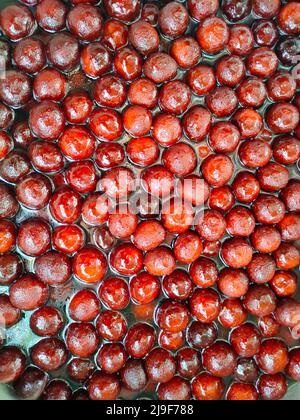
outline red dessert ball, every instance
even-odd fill
[[[220,18],[216,17],[207,17],[199,26],[196,35],[198,41],[202,49],[208,54],[213,55],[222,51],[226,46],[229,40],[229,29],[225,21]]]
[[[117,377],[109,374],[105,374],[104,372],[96,371],[88,382],[87,386],[89,397],[92,401],[112,400],[116,400],[119,394],[121,389],[119,381]]]
[[[51,243],[51,233],[49,225],[45,221],[41,219],[29,219],[23,223],[20,227],[18,234],[17,242],[20,249],[25,254],[29,256],[36,257],[44,253],[50,249]]]
[[[122,314],[118,312],[108,311],[110,310],[106,310],[101,312],[97,320],[96,325],[97,330],[100,336],[104,339],[110,341],[116,342],[122,340],[125,335],[127,331],[127,326],[126,321]]]
[[[86,289],[76,293],[72,299],[69,305],[69,312],[70,316],[74,321],[81,322],[91,322],[96,318],[99,313],[100,309],[100,303],[94,292]]]
[[[100,10],[94,6],[87,4],[79,4],[72,9],[68,14],[67,21],[69,30],[76,36],[81,40],[86,41],[94,41],[100,37],[103,25],[103,19],[101,15]]]
[[[227,377],[232,375],[236,367],[237,361],[237,356],[231,346],[225,342],[219,341],[204,351],[203,356],[203,365],[208,372],[217,377],[222,378]]]
[[[205,372],[202,372],[193,380],[192,385],[193,394],[196,400],[205,401],[214,401],[221,400],[225,391],[225,384],[222,379]]]
[[[161,107],[163,111],[167,113],[179,115],[183,113],[187,110],[191,100],[191,93],[189,87],[184,83],[180,81],[176,80],[166,83],[162,88],[159,95],[159,102]]]
[[[156,29],[149,23],[145,21],[141,20],[136,22],[130,27],[128,37],[129,41],[136,50],[142,54],[146,56],[157,51],[159,47],[160,41],[158,33]]]
[[[23,276],[14,283],[10,289],[10,301],[15,308],[25,311],[31,311],[36,309],[44,305],[48,299],[49,294],[47,285],[45,285],[42,281],[38,279],[34,276],[29,274]]]
[[[183,133],[183,129],[181,125],[181,121],[175,116],[168,114],[160,114],[153,120],[153,136],[156,141],[162,146],[167,147],[176,144],[181,138]]]
[[[129,238],[136,231],[138,223],[138,219],[131,209],[126,205],[121,205],[114,210],[108,217],[108,225],[110,233],[116,238],[123,239]]]
[[[227,47],[229,51],[233,54],[244,57],[250,54],[254,46],[254,37],[250,27],[243,24],[237,24],[230,27],[229,39]]]
[[[145,62],[144,66],[144,70],[145,76],[156,84],[160,84],[168,81],[172,79],[176,76],[178,68],[176,61],[166,53],[159,52],[151,55]]]
[[[63,75],[54,69],[44,69],[35,77],[33,85],[33,93],[36,100],[40,101],[44,101],[48,100],[50,101],[59,102],[63,100],[66,94],[67,86],[66,80]]]
[[[217,82],[216,77],[214,71],[210,66],[206,65],[199,65],[190,70],[187,75],[187,82],[190,87],[195,94],[199,96],[205,95],[215,88]]]
[[[143,253],[138,249],[134,246],[130,244],[123,244],[115,248],[111,254],[110,259],[111,264],[114,270],[118,273],[124,276],[129,276],[134,275],[141,271],[143,267]],[[154,274],[152,273],[148,270],[150,274]]]
[[[145,357],[151,351],[155,344],[156,337],[154,328],[147,324],[143,323],[137,323],[130,328],[125,339],[125,347],[129,355],[134,358],[139,359]]]
[[[46,62],[46,57],[43,44],[41,41],[34,38],[25,38],[18,43],[15,48],[13,52],[14,60],[17,66],[20,70],[30,74],[34,74],[40,71],[44,66]]]
[[[172,38],[176,38],[184,34],[188,26],[189,20],[188,12],[184,6],[180,3],[173,1],[166,5],[160,12],[158,22],[160,26],[162,33],[167,37]]]
[[[150,352],[147,356],[145,360],[145,368],[148,378],[152,381],[156,383],[166,383],[170,381],[175,375],[176,371],[176,362],[173,356],[167,350],[156,348]]]
[[[84,245],[85,239],[85,235],[82,229],[76,225],[71,225],[67,226],[60,226],[54,229],[52,239],[54,247],[59,251],[68,254],[72,254],[78,251]]]
[[[140,78],[133,82],[130,86],[128,93],[128,98],[129,102],[133,105],[137,105],[144,106],[149,109],[155,108],[158,102],[158,90],[154,82],[148,79],[144,78]]]
[[[293,105],[288,102],[272,105],[267,114],[267,122],[271,130],[276,134],[286,134],[291,132],[296,129],[299,123],[299,112],[297,108]]]
[[[128,306],[130,298],[128,285],[123,279],[115,277],[111,277],[104,280],[101,285],[98,292],[99,296],[101,300],[109,309],[116,310],[124,310]]]
[[[9,328],[13,326],[18,323],[21,318],[21,311],[13,306],[8,295],[2,294],[0,296],[0,306],[2,319],[1,322],[3,328]]]
[[[37,258],[35,262],[35,272],[38,278],[50,286],[56,286],[64,284],[70,279],[72,273],[71,262],[70,258],[64,254],[59,253],[54,251],[51,251]]]
[[[255,401],[259,400],[259,395],[254,385],[248,384],[233,383],[230,387],[228,391],[226,396],[226,400],[231,401]]]
[[[36,174],[32,174],[25,177],[17,184],[16,193],[19,202],[29,209],[33,209],[38,210],[44,208],[48,203],[50,199],[52,188],[51,184],[48,178],[42,175]]]
[[[76,91],[70,93],[66,98],[63,103],[63,108],[66,115],[67,120],[72,124],[82,124],[86,122],[90,116],[93,108],[93,104],[91,99],[87,93],[83,91]]]
[[[35,20],[29,8],[23,5],[10,5],[1,10],[0,19],[0,24],[3,32],[10,40],[14,41],[18,41],[32,34],[35,28]]]
[[[280,11],[279,16],[279,24],[282,30],[288,34],[294,34],[296,35],[300,33],[299,16],[300,11],[299,4],[296,2],[291,2],[288,4],[284,5]]]
[[[194,288],[193,284],[187,272],[183,270],[177,269],[172,274],[165,277],[163,281],[163,288],[166,295],[171,299],[178,301],[184,301],[190,297],[192,292]]]
[[[297,59],[299,54],[300,3],[294,0],[171,0],[160,2],[132,0],[5,0],[0,12],[0,306],[0,380],[13,399],[56,401],[102,400],[215,401],[281,400],[288,394],[290,383],[300,381],[300,351],[298,347],[300,312],[298,270],[300,263],[300,101]],[[191,406],[182,406],[177,414],[191,414]],[[162,404],[160,414],[171,414]]]
[[[221,308],[220,298],[217,292],[212,289],[200,290],[202,289],[197,289],[193,294],[190,299],[190,309],[192,314],[201,322],[206,324],[206,323],[210,324],[218,318]]]
[[[257,356],[257,361],[260,368],[265,372],[269,374],[276,374],[281,372],[285,369],[288,364],[289,360],[289,356],[287,347],[282,341],[275,339],[271,339],[263,342],[261,346],[260,350]]]
[[[98,364],[102,371],[108,374],[114,374],[120,371],[125,364],[127,359],[127,354],[123,346],[118,343],[113,344],[105,344],[100,350],[97,356],[97,360]]]
[[[25,370],[26,366],[26,357],[20,349],[16,347],[8,346],[10,347],[5,347],[0,350],[0,383],[5,384],[14,382],[19,379]]]
[[[219,6],[219,0],[208,0],[210,1],[202,0],[189,0],[188,3],[189,11],[193,19],[200,21],[215,14],[218,10]]]
[[[120,165],[124,162],[125,158],[125,152],[124,148],[121,144],[117,143],[102,143],[96,148],[95,160],[96,164],[102,169],[111,169]]]
[[[107,46],[112,50],[117,50],[127,45],[128,39],[128,30],[127,26],[123,23],[114,19],[112,19],[105,22],[103,28],[103,40],[106,46]]]
[[[151,275],[158,276],[163,276],[172,274],[176,267],[176,261],[175,257],[170,249],[166,247],[159,247],[147,253],[145,257],[144,264],[146,269]]]
[[[248,292],[249,286],[249,280],[246,274],[242,270],[230,269],[225,269],[220,272],[218,280],[218,288],[226,297],[231,298],[240,298],[244,296]]]
[[[207,158],[202,164],[202,172],[205,179],[210,185],[215,187],[219,187],[223,186],[229,182],[233,174],[234,170],[234,166],[231,158],[225,155],[221,154],[215,154],[217,155],[212,155]]]
[[[163,166],[157,165],[145,170],[142,176],[142,184],[146,192],[156,197],[161,198],[165,198],[169,196],[173,191],[175,187],[175,179],[173,174],[168,169]]]
[[[50,210],[53,216],[58,222],[67,224],[71,224],[75,223],[78,219],[80,215],[82,206],[82,198],[79,193],[75,191],[68,187],[64,187],[56,191],[52,196],[49,204]]]
[[[246,321],[247,317],[247,312],[244,307],[240,299],[225,299],[222,304],[222,308],[219,316],[219,320],[221,324],[224,328],[233,328],[237,327],[241,325]]]
[[[117,52],[115,56],[114,63],[115,69],[118,75],[126,81],[132,81],[141,76],[142,72],[142,64],[143,62],[142,57],[136,50],[126,47]],[[146,72],[145,73],[146,77],[150,78],[152,80]]]
[[[59,138],[63,131],[65,126],[65,116],[61,108],[56,103],[46,101],[35,105],[31,108],[29,116],[29,122],[31,129],[36,136],[41,139],[49,141],[53,141]]]
[[[48,336],[55,336],[63,329],[64,325],[64,319],[62,313],[57,309],[51,306],[44,306],[33,313],[30,319],[30,326],[36,335],[43,337]]]
[[[185,232],[178,236],[174,245],[174,250],[175,256],[177,260],[183,263],[188,264],[192,263],[198,259],[202,253],[203,249],[203,245],[200,238],[196,233],[192,231]]]
[[[207,136],[210,130],[212,123],[212,117],[209,111],[204,108],[200,107],[193,107],[185,114],[183,124],[185,132],[189,139],[193,141],[200,141]]]
[[[300,353],[298,348],[294,349],[289,353],[289,363],[287,367],[287,373],[293,380],[298,381],[299,381],[300,373]]]
[[[124,2],[120,0],[104,0],[104,6],[107,13],[110,17],[117,19],[121,21],[128,22],[134,21],[138,16],[140,12],[141,7],[141,3],[137,0],[131,0]]]
[[[104,277],[106,273],[107,269],[107,262],[106,258],[102,252],[95,248],[91,247],[85,247],[80,250],[75,256],[73,263],[73,273],[77,276],[79,280],[85,283],[92,284],[99,283]]]
[[[83,358],[87,358],[92,356],[96,351],[99,345],[99,338],[95,328],[92,324],[84,323],[78,324],[70,324],[65,333],[66,339],[66,343],[70,352],[75,356]]]
[[[41,28],[48,32],[56,32],[64,29],[66,24],[67,8],[64,3],[59,0],[43,0],[38,3],[36,13],[37,22]]]
[[[261,376],[258,384],[258,388],[261,398],[268,401],[280,400],[286,395],[288,388],[287,381],[284,375],[279,373],[274,375],[263,375]]]
[[[75,36],[65,32],[63,32],[55,35],[48,41],[47,46],[47,57],[50,62],[53,66],[59,70],[66,72],[71,71],[79,65],[80,57],[80,52],[79,43]]]
[[[130,282],[130,289],[131,299],[138,304],[148,304],[152,302],[159,296],[161,288],[160,282],[158,278],[147,273],[143,272],[132,278]]]
[[[111,69],[112,63],[112,59],[111,54],[107,48],[103,44],[99,42],[94,42],[96,43],[87,44],[83,49],[81,53],[81,63],[82,69],[86,75],[92,79],[96,79],[106,73]]]
[[[177,333],[185,330],[188,324],[189,320],[189,314],[188,309],[184,303],[178,302],[173,302],[167,300],[160,305],[157,310],[156,315],[156,321],[159,327],[164,330],[170,332]]]
[[[251,286],[245,297],[244,303],[245,307],[249,313],[255,316],[259,317],[263,317],[272,314],[276,308],[276,297],[273,291],[268,287],[264,285],[255,285]]]
[[[142,137],[147,135],[150,131],[152,124],[152,115],[150,111],[145,107],[137,105],[133,105],[127,108],[123,116],[124,127],[127,132],[134,137]]]

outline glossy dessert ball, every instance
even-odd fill
[[[294,0],[199,0],[151,2],[136,0],[19,0],[18,4],[3,5],[0,12],[0,278],[0,383],[8,386],[13,399],[56,401],[102,400],[215,401],[283,400],[291,383],[300,381],[299,329],[300,311],[298,275],[300,228],[300,102],[297,58],[300,53],[300,5]],[[181,407],[181,414],[190,414],[191,406]]]

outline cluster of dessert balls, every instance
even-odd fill
[[[151,398],[163,400],[275,400],[285,397],[290,381],[300,381],[300,304],[298,283],[300,258],[300,127],[299,123],[300,101],[300,1],[260,0],[189,0],[185,1],[97,0],[21,0],[0,9],[0,327],[0,383],[9,385],[18,398],[50,400],[93,400]]]

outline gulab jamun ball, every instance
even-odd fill
[[[192,414],[188,401],[290,400],[289,393],[300,381],[300,116],[300,2],[289,0],[0,0],[0,401],[5,393],[16,399],[52,401],[113,400],[182,401],[181,414]]]

